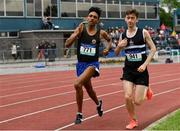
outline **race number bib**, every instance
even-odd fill
[[[128,61],[141,61],[142,60],[142,56],[141,53],[132,53],[130,54],[126,54]]]
[[[80,48],[80,54],[85,55],[91,56],[95,56],[96,52],[96,50],[95,45],[84,45],[82,44]]]

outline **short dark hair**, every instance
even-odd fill
[[[135,9],[131,9],[126,11],[126,15],[133,14],[138,18],[139,16],[139,12]]]
[[[96,12],[100,18],[101,14],[101,9],[98,7],[92,7],[89,9],[89,13],[88,14],[92,12]]]

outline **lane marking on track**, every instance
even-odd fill
[[[0,108],[5,107],[6,107],[10,106],[24,103],[28,102],[32,102],[32,101],[45,99],[58,96],[65,95],[72,93],[75,93],[77,91],[73,90],[71,91],[70,91],[62,93],[55,94],[47,96],[37,98],[33,99],[26,100],[17,102],[4,105],[1,105]],[[98,86],[95,86],[97,87],[93,89],[95,89],[108,86],[114,85],[114,83],[112,83],[110,84]],[[85,90],[84,88],[83,90]]]
[[[157,96],[172,92],[180,89],[180,87],[176,88],[159,93],[153,95],[155,96],[153,97]],[[118,106],[105,111],[104,112],[105,115],[107,113],[113,111],[120,108],[125,107],[125,104]],[[56,129],[53,131],[60,131],[61,130],[72,126],[76,124],[72,123],[67,125],[66,125],[62,127]],[[90,116],[84,119],[83,121],[84,121],[94,118],[98,116],[97,114]]]
[[[103,114],[105,114],[109,112],[113,111],[120,108],[125,107],[125,104],[118,106],[105,111],[104,112]],[[61,130],[72,126],[76,124],[72,123],[70,124],[69,124],[54,130],[55,131],[60,131]],[[82,120],[85,121],[99,116],[96,114],[91,116],[90,116]]]
[[[45,99],[58,96],[64,95],[76,92],[74,90],[72,91],[65,92],[63,93],[55,94],[43,97],[36,98],[22,101],[17,102],[3,105],[0,106],[0,108],[5,107],[6,107],[10,106],[24,103],[28,102],[32,102],[33,101]],[[178,79],[171,79],[171,80],[156,82],[149,85],[152,85],[161,84],[174,81],[179,80],[180,78]],[[117,85],[120,83],[118,82],[109,84],[105,85],[97,86],[93,89],[96,89],[102,87],[113,85]]]
[[[1,121],[0,120],[0,124],[15,120],[29,116],[34,115],[40,113],[41,113],[55,109],[56,109],[67,106],[74,104],[76,104],[76,101],[75,101],[61,105],[49,108],[42,110],[41,110],[34,112],[19,116],[9,119]],[[105,94],[100,95],[97,97],[102,97],[111,95],[116,94],[124,91],[121,90],[119,91],[117,91]],[[91,100],[91,98],[87,98],[85,99],[84,100],[84,101]]]
[[[69,87],[71,86],[72,88],[73,84],[68,84],[66,85],[54,87],[46,88],[35,90],[23,92],[11,94],[6,95],[2,96],[0,96],[0,98],[8,97],[13,96],[26,94],[31,93],[42,91],[51,90],[58,88]],[[116,78],[111,77],[113,78],[101,79],[95,82],[98,83],[96,82],[101,82],[105,80],[113,80]],[[40,85],[47,85],[45,84],[38,84],[35,86]]]
[[[73,102],[64,104],[65,105],[54,106],[56,107],[49,108],[42,110],[30,113],[16,117],[9,119],[1,121],[0,120],[0,124],[2,124],[15,120],[22,118],[23,118],[34,115],[40,113],[41,113],[52,110],[60,108],[66,106],[74,104],[76,104],[76,101]],[[156,96],[164,94],[175,91],[180,89],[180,87],[179,87],[177,88],[176,88],[159,93],[155,94],[153,95]],[[125,104],[118,106],[105,111],[103,112],[106,113],[112,111],[116,109],[118,109],[125,106],[123,105]],[[120,91],[113,92],[106,94],[100,95],[97,97],[102,97],[110,95],[120,93],[118,92],[122,92],[122,90]],[[55,130],[60,130],[68,127],[74,125],[74,123],[70,123],[72,124],[69,124],[65,126],[61,127]],[[87,120],[93,118],[97,116],[97,113],[96,115],[90,116],[84,119],[85,120]],[[84,99],[84,101],[90,100],[90,98],[86,98],[88,99]]]
[[[13,103],[6,104],[4,105],[0,105],[0,108],[2,108],[15,105],[21,104],[34,101],[39,100],[50,98],[58,96],[65,95],[73,93],[75,93],[75,91],[73,90],[71,91],[70,91],[62,93],[55,94],[47,96],[37,98],[26,100]],[[149,85],[154,85],[161,84],[165,83],[179,80],[180,78],[178,79],[173,79],[165,81],[156,82]],[[114,83],[109,84],[105,85],[97,86],[93,89],[95,89],[108,86],[112,85],[116,86],[114,85],[119,85],[119,82]]]
[[[10,97],[13,96],[22,95],[30,93],[33,93],[41,91],[52,90],[57,88],[61,88],[66,87],[73,86],[73,84],[68,84],[68,85],[53,87],[47,88],[43,89],[45,88],[41,89],[35,90],[23,92],[11,94],[5,95],[0,96],[0,98]],[[162,77],[175,75],[180,74],[180,73],[175,73],[173,74],[169,74],[157,76],[151,77],[152,78]],[[112,78],[108,78],[107,80],[113,80],[118,78],[110,77]],[[97,81],[96,82],[106,81],[105,80],[107,79],[101,79]],[[45,85],[41,83],[42,84],[38,84],[35,86],[40,85]],[[28,87],[28,86],[29,85],[25,86]]]
[[[29,80],[21,78],[21,81],[17,81],[15,78],[16,81],[15,82],[11,81],[8,79],[8,83],[5,83],[5,85],[13,86],[15,84],[26,84],[36,82],[41,82],[39,83],[47,82],[45,81],[50,79],[52,82],[52,80],[56,80],[59,82],[57,83],[61,82],[65,83],[63,82],[70,82],[68,81],[74,78],[75,80],[75,76],[73,75],[74,76],[70,75],[67,75],[67,77],[63,76],[63,79],[57,77],[57,75],[52,77],[50,76],[51,77],[40,78],[42,77],[29,78],[32,80]],[[109,77],[112,78],[110,77],[115,75],[114,74],[110,74],[106,76],[101,77],[103,78],[105,77]],[[117,78],[119,75],[120,74],[117,74]],[[62,75],[58,75],[59,77]],[[1,84],[4,85],[4,83]],[[11,83],[12,82],[14,83]]]
[[[3,98],[13,96],[26,94],[31,93],[42,91],[51,90],[58,88],[69,87],[71,86],[72,88],[73,84],[68,84],[66,85],[53,87],[40,89],[36,90],[29,91],[17,93],[5,95],[0,96],[0,98]],[[105,79],[101,79],[97,81],[95,81],[97,82],[95,83],[104,81],[109,80],[113,80],[118,78],[116,77],[117,78],[112,77],[110,78]],[[45,84],[36,84],[36,86],[39,85],[47,85]],[[25,86],[28,87],[28,86],[29,85]]]
[[[20,89],[33,86],[35,84],[30,84],[23,86],[11,89],[1,89],[1,91],[6,91],[11,90],[9,91],[13,90]],[[165,76],[169,76],[176,75],[180,74],[180,73],[170,73],[170,74],[167,72],[162,72],[167,74],[163,75],[163,78]],[[52,82],[47,82],[45,81],[46,82],[41,83],[43,82],[36,84],[36,86],[39,85],[46,85],[48,83],[48,84]],[[55,83],[58,83],[63,82],[63,83],[67,81],[59,81],[57,78],[58,81]],[[162,75],[158,75],[160,76],[151,77],[153,78],[162,77]],[[155,73],[151,73],[151,76],[155,74],[160,74],[157,72]],[[113,77],[109,76],[107,77],[110,78],[114,78],[114,75]],[[94,81],[96,82],[100,81],[98,80]],[[28,82],[27,80],[25,83],[24,81],[24,84]],[[37,80],[37,82],[41,82],[38,80]],[[35,81],[30,81],[31,83]],[[54,84],[55,82],[53,81],[52,83]],[[119,73],[118,76],[116,77],[119,77]],[[49,80],[48,77],[47,79]],[[41,78],[37,78],[39,79]]]

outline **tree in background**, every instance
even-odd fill
[[[163,8],[160,8],[160,25],[165,24],[167,26],[172,28],[173,26],[173,15],[171,13],[167,13]]]
[[[160,21],[161,25],[163,23],[167,26],[171,27],[173,30],[173,13],[174,9],[179,8],[180,8],[180,2],[177,0],[161,0],[160,16]],[[163,7],[166,7],[168,11],[167,13]]]
[[[179,0],[161,0],[161,3],[162,7],[167,7],[168,11],[168,13],[172,13],[172,11],[176,8],[180,8],[180,4]]]

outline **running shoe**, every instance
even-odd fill
[[[129,129],[130,130],[138,126],[138,124],[137,120],[133,119],[132,119],[128,125],[127,124],[126,129]]]
[[[146,93],[147,100],[151,100],[153,96],[153,92],[151,88],[148,88],[147,91],[147,95]]]
[[[97,111],[99,116],[101,117],[103,114],[102,104],[102,100],[99,100],[99,105],[97,107]]]
[[[81,114],[77,114],[76,117],[75,124],[80,124],[81,123],[83,119],[83,115]]]

